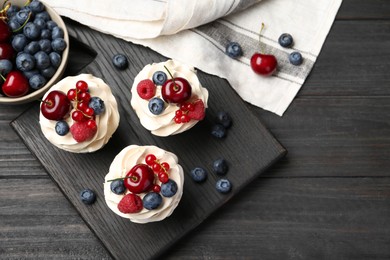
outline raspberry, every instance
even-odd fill
[[[147,100],[152,98],[155,94],[156,90],[156,87],[152,80],[148,79],[147,79],[140,81],[137,86],[137,92],[140,97]]]
[[[131,213],[136,213],[141,211],[143,207],[142,199],[137,195],[132,193],[129,193],[122,198],[118,205],[118,210],[121,212],[126,214]]]
[[[203,102],[200,98],[193,103],[193,109],[192,111],[188,111],[188,114],[187,114],[191,119],[200,120],[204,119],[205,115],[205,107]]]
[[[85,121],[81,122],[76,122],[70,127],[70,131],[74,139],[79,143],[87,140],[91,138],[95,135],[97,131],[97,127],[89,127],[88,125],[88,121]]]

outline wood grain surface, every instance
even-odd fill
[[[285,158],[247,186],[241,192],[163,255],[161,259],[390,259],[390,234],[389,161],[390,154],[389,137],[389,57],[390,34],[389,30],[390,6],[387,0],[344,0],[335,22],[325,43],[314,69],[283,118],[247,105],[289,151]],[[10,127],[8,123],[27,109],[29,105],[17,106],[0,106],[0,259],[111,259],[109,254],[48,176],[44,169]]]

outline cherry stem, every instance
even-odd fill
[[[0,75],[1,79],[4,81],[6,81],[6,79],[1,73]]]
[[[265,25],[262,21],[261,28],[259,34],[259,39],[260,51],[263,55],[265,53],[264,50],[264,46],[265,45],[261,44],[261,38],[263,30],[265,26]]]
[[[108,180],[105,182],[110,182],[120,180],[124,180],[129,178],[133,181],[135,182],[139,180],[138,179],[136,176],[128,176],[119,178]]]
[[[170,76],[171,77],[174,84],[174,90],[177,91],[179,90],[179,87],[176,85],[174,76],[172,75],[168,68],[164,65],[164,67],[167,71]]]
[[[50,106],[54,105],[53,104],[52,101],[48,100],[50,101],[46,101],[41,99],[37,99],[37,100],[46,104]]]

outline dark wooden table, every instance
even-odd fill
[[[163,259],[390,259],[390,49],[390,3],[386,0],[344,0],[335,22],[314,69],[283,118],[251,106],[250,108],[288,150],[288,155],[242,191],[201,225],[164,254]],[[110,259],[110,255],[49,177],[43,168],[8,124],[31,105],[9,106],[2,105],[0,112],[0,259]]]

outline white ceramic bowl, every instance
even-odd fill
[[[58,81],[60,80],[64,72],[66,65],[68,61],[69,49],[69,36],[65,24],[60,16],[49,6],[42,2],[45,6],[46,10],[49,14],[54,22],[56,22],[59,27],[63,29],[64,33],[64,40],[66,41],[67,45],[66,49],[62,52],[62,59],[61,63],[56,72],[50,80],[48,80],[47,84],[41,88],[21,97],[13,98],[5,96],[0,95],[0,104],[21,104],[31,102],[37,100],[43,96],[48,89]],[[22,6],[26,3],[26,0],[11,0],[10,3],[15,5]]]

